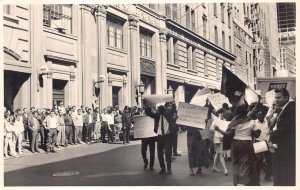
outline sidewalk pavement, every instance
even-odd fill
[[[22,144],[22,154],[21,154],[17,152],[16,155],[17,155],[16,157],[10,156],[4,157],[4,161],[5,160],[15,159],[23,157],[31,156],[39,154],[46,154],[46,153],[45,149],[41,148],[41,146],[39,146],[38,151],[39,149],[40,153],[34,152],[36,153],[31,152],[30,149],[29,141],[23,141]],[[77,148],[89,145],[96,144],[102,144],[101,142],[91,141],[91,143],[90,144],[83,142],[80,143],[82,144],[74,144],[72,145],[68,144],[68,146],[64,147],[63,146],[59,146],[59,148],[55,148],[55,150],[59,152],[60,151],[76,148]],[[110,144],[118,144],[123,146],[122,141],[116,140],[118,141],[116,141]],[[135,141],[131,141],[131,143],[133,142],[137,142]],[[103,144],[108,144],[109,143],[103,143]],[[138,143],[134,143],[132,144],[136,144]]]

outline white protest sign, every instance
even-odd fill
[[[158,135],[154,132],[154,119],[148,116],[139,116],[137,115],[132,117],[134,122],[134,138],[146,138],[156,136]]]
[[[165,104],[163,103],[167,102],[173,101],[173,95],[171,94],[163,94],[161,95],[149,95],[143,96],[144,102],[145,103],[152,104],[150,105]]]
[[[207,119],[208,109],[207,107],[203,107],[186,103],[182,102],[179,102],[178,111],[178,119],[176,120],[176,124],[178,124],[193,127],[205,129],[205,119]]]
[[[272,107],[272,105],[275,100],[275,91],[273,90],[269,91],[265,94],[265,100],[268,106],[271,107]]]
[[[251,103],[258,102],[258,95],[255,93],[257,92],[255,92],[249,88],[246,88],[245,91],[245,99],[250,106]]]
[[[214,93],[216,94],[210,94],[209,93],[208,98],[215,110],[217,110],[221,108],[222,108],[222,104],[225,103],[227,103],[230,108],[231,104],[229,102],[228,98],[223,95],[224,94],[218,93]]]
[[[206,99],[207,101],[208,94],[205,95],[197,96],[192,99],[190,103],[196,105],[200,106],[204,106],[206,103]]]
[[[226,131],[230,122],[225,120],[222,120],[218,117],[213,114],[212,115],[214,125],[218,126],[222,131]],[[216,131],[215,134],[215,136],[219,137],[223,137],[224,136],[220,133]]]
[[[198,90],[196,94],[194,95],[196,96],[200,96],[208,94],[212,93],[210,92],[212,91],[208,88],[204,88],[199,90]]]

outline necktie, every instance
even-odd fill
[[[164,127],[163,116],[161,116],[161,127],[162,135],[164,135],[165,131],[164,132]]]

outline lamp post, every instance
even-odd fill
[[[136,85],[137,100],[138,108],[141,108],[142,107],[143,95],[145,91],[145,86],[141,80],[140,84]]]

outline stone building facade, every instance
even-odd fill
[[[136,105],[137,85],[142,83],[146,86],[144,95],[155,94],[166,94],[168,89],[172,89],[177,101],[189,102],[201,88],[207,87],[216,92],[220,90],[222,65],[226,66],[234,72],[250,85],[254,86],[254,71],[255,64],[253,48],[250,42],[255,38],[244,24],[242,12],[239,21],[233,11],[235,5],[230,3],[204,3],[200,4],[152,4],[76,5],[59,4],[45,5],[4,5],[4,77],[5,90],[4,106],[13,109],[33,106],[51,108],[53,104],[64,103],[64,105],[89,106],[96,100],[100,100],[100,107],[119,105],[122,109],[126,105]],[[237,56],[235,48],[239,44],[247,54],[242,53]],[[237,29],[246,36],[246,41],[237,34]]]

